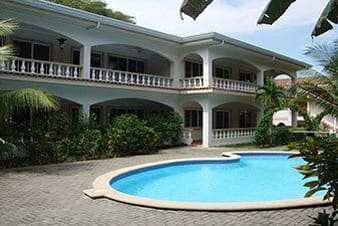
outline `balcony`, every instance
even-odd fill
[[[90,79],[97,81],[103,81],[115,84],[128,85],[140,86],[144,87],[167,88],[173,88],[173,79],[168,77],[152,75],[139,73],[129,72],[114,70],[109,69],[97,68],[92,67],[91,72]]]
[[[213,88],[229,91],[242,92],[251,93],[255,93],[257,85],[254,83],[244,82],[235,80],[223,79],[217,78],[213,78]]]
[[[81,77],[82,67],[78,65],[46,61],[34,60],[23,58],[15,57],[0,63],[0,71],[12,74],[27,75],[40,77],[61,78],[83,80],[88,80]],[[145,74],[121,71],[99,68],[92,67],[90,71],[90,75],[89,80],[97,82],[103,82],[120,85],[129,85],[146,87],[163,88],[172,88],[173,84],[173,79],[167,77]]]
[[[205,88],[204,78],[202,77],[185,78],[180,80],[180,87],[174,87],[173,83],[174,79],[169,77],[140,73],[115,70],[95,67],[91,67],[90,72],[90,76],[86,78],[81,77],[82,71],[82,66],[78,65],[57,62],[36,60],[14,57],[0,63],[0,71],[12,74],[17,74],[33,76],[70,79],[83,80],[89,80],[95,82],[102,82],[111,84],[122,85],[169,89],[179,88],[183,90],[192,90]],[[212,88],[218,89],[224,91],[241,92],[253,94],[256,90],[256,84],[252,83],[214,77],[212,83]]]

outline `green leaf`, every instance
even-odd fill
[[[333,27],[330,23],[329,21],[330,21],[336,24],[338,23],[338,0],[330,0],[330,1],[325,8],[320,16],[319,20],[318,20],[312,33],[312,36],[318,36],[332,29],[333,29]]]
[[[208,6],[210,4],[214,1],[212,0],[184,0],[180,9],[181,14],[181,18],[183,19],[182,14],[183,13],[191,17],[195,20]]]
[[[259,18],[257,23],[260,24],[272,24],[280,18],[286,11],[290,6],[290,5],[296,1],[297,0],[282,0],[284,1],[278,0],[270,0],[270,1]]]
[[[320,187],[320,188],[313,189],[307,192],[305,196],[307,198],[311,197],[313,195],[318,192],[322,190],[326,190],[325,189]]]
[[[312,182],[305,183],[304,186],[307,187],[314,187],[318,185],[319,184],[318,181],[310,181]]]

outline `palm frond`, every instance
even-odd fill
[[[10,19],[6,19],[4,20],[0,20],[0,37],[7,36],[13,33],[16,28],[17,30],[18,24],[18,23],[14,21],[16,20]]]
[[[12,91],[6,92],[0,96],[0,116],[10,114],[18,110],[29,108],[36,112],[41,109],[46,110],[58,110],[60,106],[58,100],[54,96],[47,92],[43,90],[30,88],[25,88],[23,89],[17,89]]]
[[[303,84],[299,86],[298,95],[302,97],[308,101],[322,108],[326,111],[331,115],[337,117],[338,117],[338,87],[334,87],[322,86],[311,84]]]
[[[307,47],[304,53],[312,58],[317,61],[320,65],[325,67],[327,65],[331,63],[335,60],[336,56],[337,49],[334,46],[327,43],[317,43],[312,46],[308,47]]]
[[[14,49],[12,45],[4,45],[6,46],[1,46],[0,49],[0,62],[1,62],[13,56],[14,52],[15,52]]]

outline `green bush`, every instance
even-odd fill
[[[271,140],[271,145],[276,146],[285,145],[289,144],[292,140],[292,134],[290,130],[290,128],[286,127],[276,127],[271,130],[271,136],[270,134]]]
[[[183,131],[182,130],[182,123],[183,123],[182,119],[179,114],[173,111],[169,111],[168,113],[160,115],[156,114],[149,115],[146,119],[146,125],[154,129],[158,139],[157,140],[157,144],[160,148],[161,147],[168,145],[174,145],[179,143],[182,142]]]
[[[255,131],[254,144],[258,146],[263,147],[270,146],[271,144],[270,136],[271,130],[270,125],[271,127],[274,111],[267,111],[263,116],[263,117],[259,122],[257,126]]]
[[[122,156],[127,155],[152,153],[156,150],[158,139],[155,132],[153,128],[148,127],[145,122],[140,120],[134,115],[123,115],[118,117],[114,121],[114,127],[108,129],[107,138],[107,143],[108,149],[112,152]]]

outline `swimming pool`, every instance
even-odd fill
[[[200,159],[180,160],[144,165],[120,170],[113,175],[108,173],[101,181],[105,181],[102,187],[103,196],[120,201],[140,205],[153,206],[161,208],[174,208],[180,206],[184,209],[197,209],[220,210],[231,208],[240,209],[246,206],[250,209],[282,208],[286,205],[296,206],[311,205],[322,203],[322,193],[315,194],[314,198],[308,199],[303,198],[308,190],[303,185],[302,175],[292,167],[304,164],[303,159],[288,159],[290,154],[280,153],[234,153],[227,158],[217,159]],[[100,187],[100,179],[96,181],[96,186]]]

